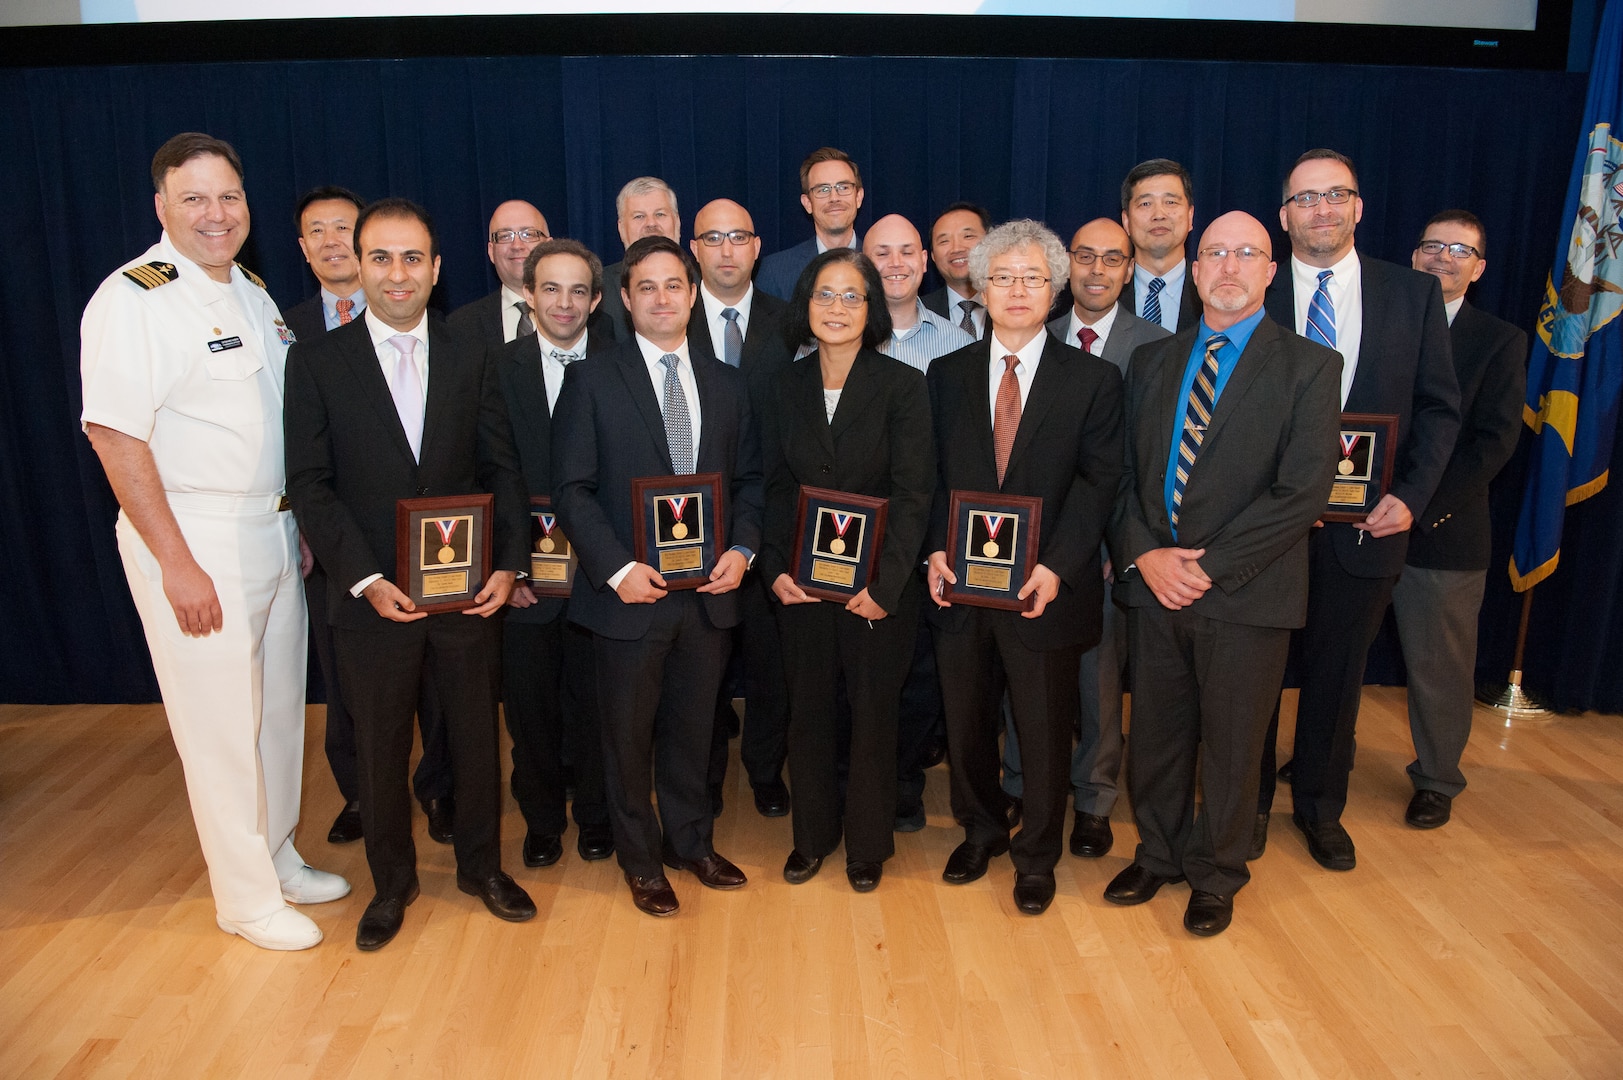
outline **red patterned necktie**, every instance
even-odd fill
[[[1021,411],[1020,389],[1015,370],[1020,358],[1012,354],[1003,356],[1006,369],[1001,378],[996,398],[994,414],[994,456],[999,486],[1002,486],[1019,423]]]
[[[1099,339],[1099,334],[1089,327],[1083,326],[1078,331],[1082,351],[1092,354],[1092,344]]]
[[[350,323],[353,319],[352,311],[355,305],[353,300],[349,298],[342,298],[337,300],[336,305],[339,325],[344,325]]]

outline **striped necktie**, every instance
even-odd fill
[[[1173,491],[1170,518],[1174,531],[1178,525],[1183,497],[1190,473],[1197,458],[1209,426],[1215,402],[1215,389],[1219,368],[1217,354],[1230,341],[1224,334],[1214,334],[1208,339],[1203,363],[1191,387],[1186,406]]]
[[[1329,283],[1333,276],[1333,270],[1327,269],[1318,273],[1318,285],[1309,304],[1305,337],[1335,350],[1337,338],[1334,307],[1329,292]]]
[[[1166,285],[1165,279],[1161,277],[1156,277],[1149,282],[1142,317],[1152,323],[1160,324],[1162,320],[1162,314],[1160,296]]]

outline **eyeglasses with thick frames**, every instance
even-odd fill
[[[1357,197],[1359,193],[1354,189],[1338,187],[1325,191],[1303,191],[1288,197],[1283,201],[1287,204],[1293,203],[1300,208],[1310,208],[1318,204],[1321,198],[1329,205],[1342,205]]]
[[[1011,288],[1018,281],[1028,289],[1035,290],[1040,289],[1048,285],[1051,279],[1047,276],[1034,272],[1030,272],[1020,275],[1004,272],[988,275],[987,284],[1002,289]]]
[[[813,186],[806,193],[815,200],[825,200],[836,194],[842,197],[848,197],[856,191],[858,186],[854,181],[842,181],[834,183],[825,183]]]
[[[1435,240],[1422,240],[1418,246],[1423,253],[1430,255],[1436,255],[1445,251],[1453,258],[1457,260],[1469,257],[1480,257],[1480,252],[1473,246],[1462,243],[1447,243]]]
[[[1243,263],[1271,260],[1271,253],[1264,249],[1248,246],[1232,248],[1211,247],[1199,250],[1196,257],[1201,261],[1222,262],[1232,255]]]
[[[538,228],[527,227],[520,229],[504,229],[495,231],[490,234],[490,242],[498,244],[511,244],[517,239],[532,243],[550,239],[550,235]]]
[[[1080,266],[1092,266],[1097,261],[1102,261],[1105,266],[1112,268],[1119,268],[1128,262],[1128,256],[1121,252],[1114,250],[1101,253],[1085,248],[1079,248],[1070,250],[1070,255],[1073,262]]]
[[[719,247],[725,242],[737,246],[746,245],[758,235],[748,230],[737,229],[729,231],[709,230],[694,237],[707,247]]]
[[[829,307],[838,299],[844,307],[850,308],[862,305],[867,302],[867,296],[853,291],[836,292],[829,289],[819,289],[810,294],[811,303],[823,307]]]

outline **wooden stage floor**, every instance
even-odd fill
[[[1310,861],[1282,793],[1268,851],[1237,901],[1234,927],[1214,940],[1192,938],[1180,925],[1188,887],[1172,885],[1145,907],[1117,909],[1100,892],[1131,857],[1135,835],[1124,799],[1115,811],[1116,848],[1104,860],[1063,859],[1055,906],[1039,919],[1015,912],[1006,857],[979,883],[951,888],[938,875],[960,834],[949,818],[945,769],[930,771],[925,831],[902,835],[877,893],[853,894],[837,854],[814,882],[791,888],[779,874],[791,845],[789,820],[757,817],[735,761],[716,845],[752,876],[742,892],[707,892],[689,875],[672,874],[684,908],[675,919],[655,920],[635,911],[614,862],[580,862],[571,829],[560,865],[529,871],[518,858],[523,825],[509,797],[503,826],[506,866],[538,901],[540,917],[522,926],[499,922],[455,888],[452,854],[416,826],[423,892],[397,941],[374,955],[353,948],[355,922],[371,894],[361,844],[333,848],[323,837],[340,803],[321,753],[322,708],[310,708],[301,850],[312,864],[347,875],[357,889],[344,901],[309,909],[328,939],[307,953],[267,953],[219,932],[173,746],[159,706],[0,707],[0,1077],[482,1077],[1149,1077],[1623,1077],[1623,718],[1587,715],[1507,728],[1480,710],[1464,765],[1471,783],[1445,829],[1421,833],[1402,824],[1410,754],[1402,690],[1367,689],[1347,824],[1359,847],[1359,869],[1334,875]]]

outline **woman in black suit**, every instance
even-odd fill
[[[848,880],[858,892],[873,890],[894,847],[897,717],[901,690],[911,658],[922,596],[918,566],[937,476],[926,383],[919,372],[874,350],[892,331],[878,273],[867,257],[846,248],[822,253],[802,272],[791,300],[786,331],[793,341],[815,341],[818,349],[776,376],[762,424],[767,506],[761,569],[779,603],[778,618],[790,695],[788,766],[793,794],[794,847],[783,870],[786,880],[797,885],[811,878],[845,835]],[[888,499],[887,524],[874,577],[844,607],[810,597],[793,581],[790,564],[801,484]],[[848,782],[843,801],[838,776],[836,686],[842,675],[850,705],[851,729]]]

